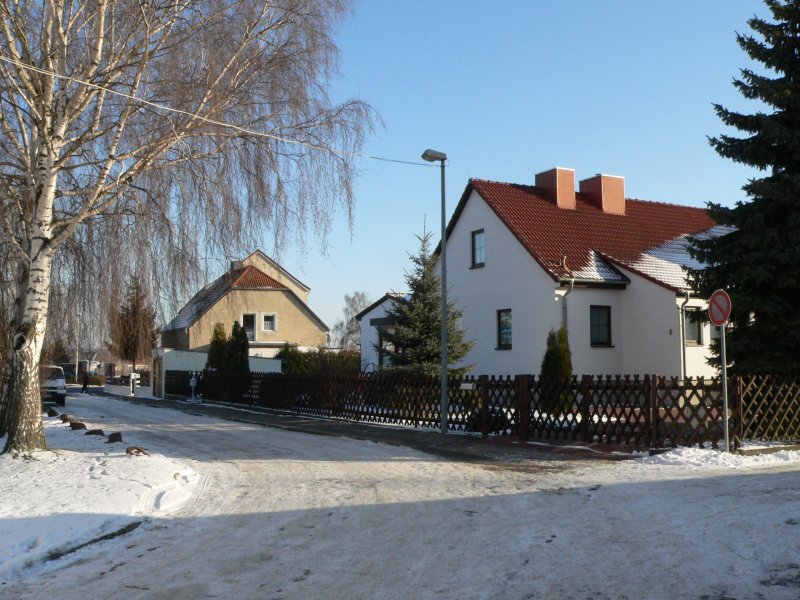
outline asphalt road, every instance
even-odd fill
[[[445,530],[486,511],[485,498],[536,489],[544,476],[551,487],[556,474],[578,468],[583,462],[457,436],[450,440],[436,433],[414,432],[241,412],[215,407],[164,404],[151,401],[117,402],[98,396],[87,398],[72,394],[66,403],[70,413],[80,414],[83,407],[103,406],[104,428],[119,431],[150,449],[185,463],[202,476],[194,499],[167,518],[152,518],[132,533],[85,549],[63,559],[48,576],[15,583],[5,593],[26,598],[351,598],[358,597],[407,598],[407,585],[418,577],[447,598],[454,584],[439,581],[435,555],[454,551]],[[398,572],[387,565],[401,551],[406,566]],[[433,549],[430,560],[422,558]]]
[[[104,429],[122,431],[124,437],[190,466],[201,477],[192,499],[172,514],[153,516],[131,533],[84,548],[3,588],[4,597],[32,599],[231,598],[275,599],[520,599],[629,600],[634,598],[715,600],[756,598],[795,599],[800,588],[800,547],[795,542],[799,522],[796,462],[769,469],[714,467],[688,464],[672,467],[628,461],[600,461],[473,438],[232,411],[216,407],[166,404],[149,401],[123,402],[97,396],[68,398],[69,412],[102,408]]]

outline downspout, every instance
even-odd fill
[[[679,308],[679,326],[681,350],[681,380],[686,378],[687,363],[686,352],[685,327],[685,308],[689,301],[690,297],[690,291],[685,291],[685,299]]]
[[[567,296],[573,291],[574,285],[574,278],[570,278],[568,288],[563,297],[562,314],[562,322],[565,329],[568,330],[568,321],[567,300]]]

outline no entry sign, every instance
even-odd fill
[[[711,323],[716,326],[724,326],[730,316],[731,308],[731,300],[728,294],[724,290],[720,289],[713,293],[709,301],[708,312]]]

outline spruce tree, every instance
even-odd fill
[[[228,337],[221,322],[217,322],[214,327],[207,357],[206,369],[223,370],[227,367]]]
[[[754,17],[747,22],[755,35],[737,35],[738,43],[751,59],[765,65],[767,76],[744,68],[734,84],[745,98],[759,101],[765,106],[753,114],[743,114],[714,105],[716,112],[724,124],[742,131],[743,137],[724,135],[711,139],[710,144],[722,156],[764,171],[764,177],[751,179],[743,188],[749,199],[730,208],[709,203],[708,212],[721,225],[736,229],[722,237],[694,241],[691,253],[708,267],[688,272],[694,291],[707,299],[716,288],[726,289],[732,300],[731,326],[726,338],[728,359],[738,373],[800,373],[800,314],[797,309],[800,296],[800,121],[800,1],[765,0],[773,21]]]
[[[397,301],[386,313],[392,325],[383,333],[383,338],[389,345],[383,349],[389,366],[413,368],[429,375],[439,375],[441,371],[441,281],[436,271],[436,256],[431,253],[431,232],[425,231],[422,236],[416,236],[420,243],[417,254],[409,256],[413,267],[405,273],[405,280],[411,296],[407,301]],[[460,324],[462,312],[452,301],[447,301],[448,365],[460,363],[473,346],[473,342],[465,340]],[[462,366],[456,369],[448,369],[451,374],[462,374],[468,371],[472,366]]]

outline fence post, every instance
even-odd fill
[[[591,399],[591,383],[594,377],[590,375],[583,375],[581,379],[580,391],[581,399],[579,407],[579,411],[581,416],[581,421],[579,425],[580,437],[583,442],[591,441],[589,432],[591,419],[590,411]]]
[[[517,421],[517,426],[519,438],[523,442],[528,440],[529,432],[530,393],[530,386],[531,376],[527,374],[524,374],[515,376],[515,393]]]
[[[738,449],[742,442],[744,435],[744,413],[743,406],[744,402],[743,393],[743,380],[741,375],[736,375],[734,379],[735,410],[737,424],[735,429],[734,440],[735,449]]]
[[[489,402],[489,377],[485,375],[479,376],[480,398],[480,403],[478,408],[479,424],[480,433],[484,436],[488,436],[489,422],[489,410],[488,406]]]
[[[656,391],[657,381],[657,377],[654,373],[646,376],[648,392],[648,397],[647,401],[651,418],[651,435],[650,448],[655,448],[659,447],[660,411],[657,401],[657,395]]]

